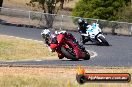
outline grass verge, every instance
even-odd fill
[[[75,77],[77,69],[65,68],[28,68],[20,67],[0,67],[0,87],[132,87],[132,83],[131,82],[129,83],[86,83],[83,85],[78,84]],[[95,73],[127,73],[125,72],[132,74],[132,68],[126,68],[128,69],[122,68],[109,68],[111,69],[105,68],[99,68],[99,69],[92,67],[94,68],[87,68],[86,70],[89,74],[90,72]]]
[[[43,59],[48,58],[46,59],[51,58],[57,58],[57,54],[55,53],[50,52],[46,46],[42,43],[40,43],[36,41],[29,40],[11,37],[3,35],[0,35],[0,60],[18,60],[33,59]]]

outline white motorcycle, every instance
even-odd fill
[[[80,38],[82,39],[82,43],[84,44],[89,41],[90,41],[97,44],[98,45],[105,46],[109,46],[109,44],[106,40],[104,35],[102,33],[101,29],[99,28],[99,24],[95,23],[91,24],[93,25],[88,25],[87,27],[86,34],[82,33],[81,35],[83,38],[84,39]]]

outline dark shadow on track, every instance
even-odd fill
[[[103,45],[99,45],[95,43],[87,43],[83,45],[89,45],[92,46],[90,45],[97,46],[101,46],[105,47]],[[109,46],[105,46],[107,47],[112,46],[110,43]]]

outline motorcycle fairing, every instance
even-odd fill
[[[76,54],[76,58],[84,58],[85,56],[85,54],[80,50],[78,46],[71,41],[67,41],[66,43],[68,43],[72,46],[75,53]]]
[[[56,49],[58,46],[58,44],[50,44],[50,48],[52,49]]]
[[[63,34],[59,34],[58,36],[57,34],[57,39],[58,43],[62,43],[63,39],[65,36]]]

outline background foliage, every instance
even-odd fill
[[[72,13],[73,16],[76,16],[88,18],[93,18],[100,19],[111,20],[115,21],[116,20],[122,20],[127,18],[128,19],[131,19],[129,18],[130,16],[131,15],[132,15],[130,12],[132,12],[132,8],[130,7],[131,3],[130,5],[131,0],[80,0],[76,5]],[[125,13],[127,12],[129,11],[129,13]],[[128,18],[127,17],[128,16],[129,16]]]

